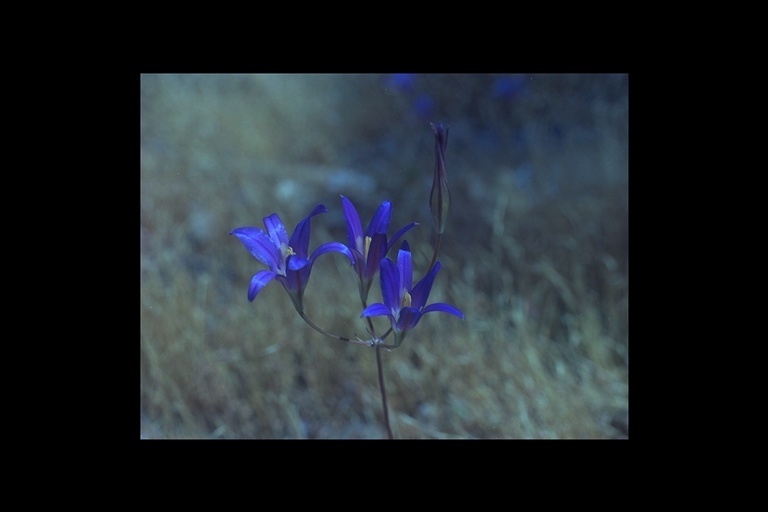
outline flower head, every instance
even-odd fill
[[[435,135],[435,165],[433,181],[430,197],[430,208],[436,230],[438,234],[443,234],[445,227],[451,198],[447,182],[447,175],[445,163],[445,152],[447,145],[449,129],[444,127],[442,123],[431,125]]]
[[[427,275],[414,286],[412,286],[412,264],[411,255],[408,244],[404,241],[398,253],[397,264],[386,258],[381,261],[381,269],[380,278],[383,303],[372,304],[362,312],[361,317],[382,316],[389,317],[395,337],[395,347],[399,346],[409,331],[415,327],[424,314],[435,311],[447,313],[464,318],[463,312],[453,306],[441,303],[426,304],[430,292],[435,278],[441,266],[439,260],[432,268]]]
[[[338,252],[347,256],[354,265],[355,259],[349,249],[341,243],[331,242],[321,245],[308,257],[310,230],[310,219],[314,216],[328,211],[324,205],[317,205],[307,217],[298,223],[292,235],[289,239],[286,229],[276,212],[264,218],[265,231],[257,227],[242,227],[233,230],[230,234],[237,236],[251,254],[258,260],[269,267],[269,270],[261,270],[252,277],[248,292],[248,300],[252,301],[265,285],[275,279],[281,283],[291,298],[298,313],[303,313],[303,293],[308,281],[313,263],[319,255],[329,252]]]
[[[367,230],[363,232],[360,218],[353,204],[348,198],[341,196],[345,219],[347,224],[348,246],[354,257],[354,264],[359,280],[359,290],[361,301],[366,303],[369,290],[381,262],[394,244],[404,233],[418,223],[414,222],[404,227],[395,234],[391,241],[387,241],[387,232],[391,216],[391,204],[388,200],[381,204],[368,225]]]

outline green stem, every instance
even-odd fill
[[[382,345],[377,344],[375,348],[376,352],[377,369],[378,373],[378,379],[382,402],[383,415],[388,439],[393,439],[393,436],[390,425],[389,420],[386,390],[384,380],[381,352]],[[366,317],[369,332],[371,336],[375,338],[375,330],[372,322],[371,317]],[[362,300],[363,308],[364,310],[367,306],[366,301]],[[393,330],[390,328],[381,339],[385,337]]]
[[[394,439],[390,426],[389,419],[387,401],[387,397],[383,375],[383,368],[381,354],[381,348],[378,344],[375,348],[376,350],[376,354],[378,373],[378,377],[382,400],[382,405],[385,425],[386,427],[388,439]]]
[[[393,439],[393,435],[390,427],[386,391],[383,373],[383,367],[381,355],[381,348],[388,349],[396,348],[393,346],[381,344],[375,344],[377,362],[378,378],[382,401],[382,405],[385,425],[387,433],[388,439]],[[298,313],[306,323],[315,330],[323,335],[337,340],[365,346],[370,346],[368,342],[358,340],[354,340],[341,336],[330,333],[321,328],[309,319],[302,310]],[[366,318],[371,336],[376,340],[373,324],[371,318]],[[392,331],[391,327],[380,340],[383,340]],[[365,309],[366,305],[363,301],[363,308]]]
[[[307,324],[318,332],[328,337],[342,341],[365,346],[370,346],[367,342],[358,340],[354,340],[341,336],[329,333],[316,325],[309,319],[303,311],[298,313],[301,317]]]
[[[437,232],[436,237],[435,247],[431,263],[427,271],[427,273],[432,270],[437,260],[439,252],[442,237],[442,233],[438,233]]]

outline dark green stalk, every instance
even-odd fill
[[[307,324],[318,332],[328,337],[342,341],[365,346],[370,346],[370,344],[364,341],[360,340],[354,340],[341,336],[329,333],[316,325],[309,319],[303,311],[299,311],[299,314],[301,317]]]
[[[379,385],[381,393],[384,418],[388,439],[393,439],[393,435],[390,427],[387,402],[387,397],[383,375],[383,370],[381,354],[381,348],[378,344],[375,348],[376,352]]]
[[[388,439],[394,439],[389,422],[386,388],[385,387],[381,354],[381,349],[392,349],[397,347],[380,343],[375,344],[379,386],[381,394],[384,420]],[[365,346],[371,346],[371,343],[361,340],[353,340],[349,338],[329,333],[310,320],[303,311],[297,311],[302,319],[312,328],[323,335],[337,340]],[[369,332],[373,339],[377,340],[371,318],[367,317]],[[382,342],[392,331],[391,327],[381,338],[377,339]],[[363,300],[363,310],[367,305]]]
[[[427,273],[431,271],[435,264],[437,260],[439,253],[442,236],[442,233],[438,232],[436,235],[436,239],[434,251],[432,259],[429,267]]]
[[[377,344],[375,348],[376,352],[376,356],[379,386],[381,395],[384,420],[387,433],[388,439],[393,439],[393,436],[390,425],[388,412],[387,397],[383,373],[383,367],[381,355],[381,351],[382,345]],[[366,317],[370,335],[375,339],[374,327],[372,322],[371,317]],[[367,306],[366,301],[362,300],[363,308],[364,310]],[[385,337],[391,332],[391,328],[384,336]]]

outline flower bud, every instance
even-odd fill
[[[442,234],[445,228],[450,202],[450,193],[447,182],[447,178],[445,162],[445,151],[447,146],[448,134],[449,129],[444,127],[441,122],[436,125],[431,123],[432,128],[435,134],[435,167],[432,187],[430,195],[430,208],[435,228],[438,234]]]

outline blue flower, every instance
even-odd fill
[[[369,224],[367,230],[363,233],[361,221],[357,211],[351,201],[342,195],[342,204],[347,225],[348,247],[354,256],[354,265],[358,275],[359,292],[362,303],[366,304],[368,293],[376,273],[382,260],[396,241],[407,231],[418,223],[414,222],[406,226],[396,233],[392,240],[388,244],[386,235],[391,217],[391,204],[388,200],[381,204]]]
[[[263,219],[267,232],[257,227],[242,227],[233,230],[230,234],[237,236],[251,254],[258,260],[269,267],[269,270],[261,270],[252,277],[248,292],[248,298],[251,302],[266,284],[275,279],[287,290],[298,313],[303,313],[303,293],[308,281],[313,263],[319,255],[330,252],[338,252],[347,256],[354,265],[355,259],[349,249],[339,242],[331,242],[321,245],[308,257],[310,230],[310,219],[314,216],[328,211],[324,205],[317,205],[305,219],[298,223],[289,240],[286,229],[276,212]]]
[[[369,306],[362,312],[361,317],[382,316],[389,317],[395,337],[394,347],[399,346],[409,331],[415,327],[424,314],[437,311],[452,314],[463,319],[465,315],[461,311],[453,306],[442,303],[434,303],[427,306],[426,303],[435,278],[442,265],[438,260],[427,275],[413,287],[412,284],[412,264],[411,255],[408,244],[404,241],[398,253],[397,266],[388,258],[381,261],[380,279],[383,303],[376,303]]]

